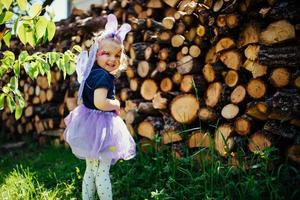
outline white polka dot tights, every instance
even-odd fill
[[[83,178],[82,187],[82,196],[83,200],[94,200],[96,189],[100,200],[112,200],[112,192],[110,179],[109,174],[109,172],[111,160],[88,160],[87,158],[86,163],[86,170]]]

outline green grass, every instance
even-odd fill
[[[169,149],[166,148],[160,152],[153,151],[147,154],[138,152],[137,157],[129,161],[120,162],[111,168],[111,175],[114,199],[121,200],[139,200],[149,199],[163,200],[172,199],[176,200],[213,199],[299,199],[300,195],[300,179],[299,170],[285,163],[277,166],[271,171],[268,166],[271,157],[267,154],[254,156],[251,162],[250,168],[246,171],[240,168],[228,165],[226,161],[215,156],[213,152],[209,153],[210,159],[202,159],[195,161],[195,157],[205,156],[207,151],[201,150],[182,159],[178,160],[169,155]],[[1,157],[0,164],[0,199],[81,199],[81,183],[85,165],[84,161],[75,158],[70,151],[62,147],[47,146],[43,148],[31,145],[20,151],[13,152]]]

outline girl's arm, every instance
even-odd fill
[[[95,107],[103,111],[110,111],[119,110],[120,108],[120,102],[117,100],[113,100],[106,98],[107,96],[108,90],[104,88],[99,88],[94,91],[94,103]]]

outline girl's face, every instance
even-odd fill
[[[121,44],[113,40],[109,39],[104,39],[99,43],[100,47],[100,48],[97,53],[96,60],[97,64],[109,72],[112,72],[118,69],[120,65],[120,61],[122,50]]]

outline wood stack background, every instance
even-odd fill
[[[148,144],[156,147],[154,140],[161,136],[161,146],[170,145],[177,156],[184,156],[185,152],[212,145],[221,156],[241,150],[247,154],[261,150],[267,147],[278,147],[282,153],[292,160],[300,163],[300,97],[299,93],[300,83],[300,49],[299,36],[300,18],[298,14],[300,10],[295,0],[284,1],[268,0],[205,0],[201,1],[183,0],[139,0],[135,1],[124,0],[120,1],[108,1],[108,5],[100,6],[92,5],[88,14],[75,9],[71,17],[58,23],[58,33],[54,41],[43,49],[63,51],[78,43],[85,48],[90,47],[92,34],[102,28],[105,23],[105,14],[114,13],[120,21],[131,23],[132,29],[124,43],[129,59],[128,70],[118,79],[117,88],[118,97],[123,105],[122,116],[132,134],[136,135],[145,152]],[[57,71],[50,90],[57,98],[42,100],[39,92],[39,103],[33,104],[38,90],[47,92],[50,88],[44,88],[39,82],[31,83],[24,79],[24,85],[28,85],[34,92],[28,100],[28,106],[22,119],[16,122],[6,112],[2,112],[3,128],[11,132],[25,133],[31,122],[32,128],[28,132],[35,131],[40,135],[58,130],[60,136],[64,127],[62,121],[63,117],[76,106],[76,90],[78,86],[75,75],[62,81]],[[32,106],[31,116],[26,116],[26,111]],[[50,110],[57,115],[50,117]],[[58,144],[62,138],[56,140]],[[42,115],[41,110],[47,115]]]

